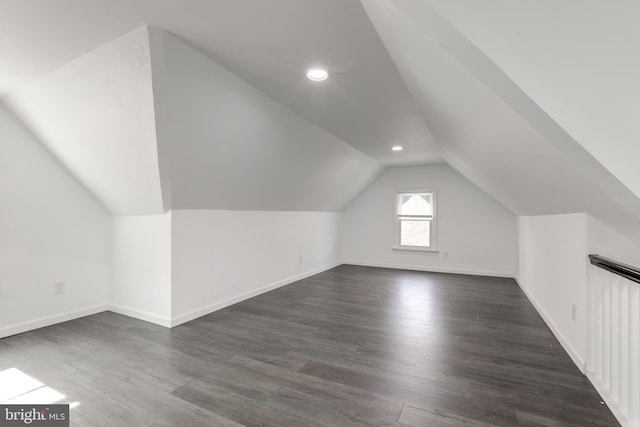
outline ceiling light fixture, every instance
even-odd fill
[[[403,147],[398,145],[391,147],[392,152],[393,151],[402,151],[403,149]]]
[[[320,68],[313,68],[308,70],[306,74],[307,78],[313,81],[323,81],[327,79],[329,75],[328,71],[324,69]]]

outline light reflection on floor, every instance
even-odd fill
[[[16,368],[11,368],[0,372],[0,403],[13,404],[51,404],[62,401],[66,396]]]
[[[415,346],[420,339],[431,335],[433,319],[433,288],[430,283],[417,279],[410,274],[405,277],[401,277],[394,285],[393,292],[390,296],[392,303],[392,309],[387,311],[385,326],[390,331],[386,336],[386,343],[390,352],[397,353],[400,358],[404,359],[409,348]]]
[[[431,320],[432,310],[432,290],[428,283],[407,279],[403,279],[398,284],[398,295],[400,308],[404,310],[403,319],[407,319],[408,326],[411,320],[422,328]]]

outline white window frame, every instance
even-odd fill
[[[438,252],[437,245],[437,195],[435,189],[398,189],[395,193],[394,213],[396,224],[396,244],[392,249],[396,251],[423,252]],[[430,246],[419,246],[401,245],[401,226],[402,220],[421,220],[430,221]],[[431,216],[425,215],[399,215],[401,195],[406,194],[425,194],[427,193],[431,194],[433,213]]]

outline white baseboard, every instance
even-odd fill
[[[51,316],[41,318],[31,321],[5,327],[0,329],[0,338],[3,338],[37,329],[68,321],[87,316],[102,312],[107,311],[108,307],[107,305],[99,305]]]
[[[373,263],[364,261],[352,260],[344,260],[343,264],[372,267],[396,269],[444,273],[470,275],[495,277],[514,278],[514,273],[500,272],[484,270],[473,270],[454,268],[441,267],[421,266],[404,265],[385,263]]]
[[[548,316],[522,284],[520,280],[516,276],[515,280],[528,299],[542,318],[564,349],[569,355],[572,360],[583,374],[586,374],[586,363],[579,355],[569,343],[555,326]]]
[[[145,321],[166,327],[171,327],[171,319],[166,317],[159,316],[154,314],[131,308],[113,304],[108,304],[108,310],[113,312]]]
[[[0,338],[18,334],[102,312],[109,311],[170,328],[200,317],[244,300],[295,282],[341,265],[341,262],[337,262],[269,284],[218,303],[207,306],[189,313],[177,316],[172,319],[132,308],[114,304],[100,305],[39,319],[6,327],[0,329]]]
[[[341,262],[337,262],[294,276],[281,280],[241,294],[223,301],[208,305],[199,309],[185,314],[174,316],[171,322],[171,326],[177,326],[229,306],[264,293],[295,282],[333,268],[342,264]]]
[[[619,408],[615,399],[612,399],[609,393],[601,384],[589,371],[586,375],[600,396],[607,405],[614,415],[622,427],[631,427],[631,424],[627,416],[625,416]]]

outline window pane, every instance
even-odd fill
[[[401,220],[400,223],[401,230],[400,231],[400,245],[405,246],[413,246],[430,247],[430,221],[418,220]]]
[[[399,198],[398,215],[432,215],[433,213],[432,197],[431,193],[400,193]]]

